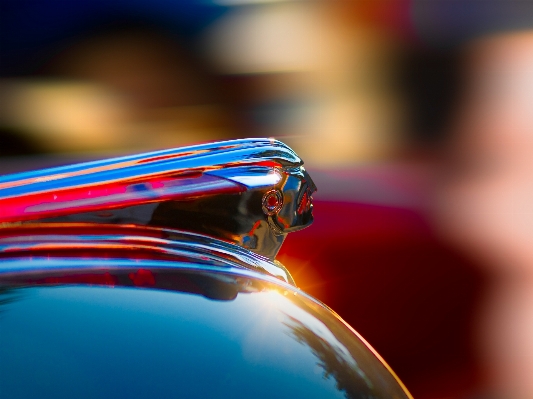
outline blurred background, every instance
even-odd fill
[[[517,0],[134,0],[76,0],[0,0],[0,174],[214,140],[248,137],[275,137],[291,145],[304,159],[319,188],[315,203],[315,225],[289,237],[278,258],[292,271],[299,286],[332,307],[382,354],[416,398],[533,398],[533,182],[533,2]]]

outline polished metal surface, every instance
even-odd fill
[[[361,338],[336,315],[323,305],[295,288],[272,277],[241,269],[216,270],[206,265],[173,267],[169,262],[146,260],[85,261],[77,258],[69,271],[53,269],[54,262],[66,264],[69,260],[42,259],[50,266],[24,273],[0,274],[0,312],[2,323],[2,339],[0,343],[0,388],[3,396],[13,399],[40,398],[144,398],[151,397],[226,398],[407,399],[411,397],[387,366]],[[23,270],[28,261],[0,259],[0,269]]]
[[[388,366],[362,338],[327,307],[297,289],[288,271],[274,259],[287,233],[307,227],[313,220],[312,195],[317,188],[292,150],[276,140],[256,139],[215,143],[0,177],[0,316],[3,322],[0,348],[0,392],[10,398],[178,397],[330,398],[413,399]]]
[[[286,145],[273,139],[248,139],[213,143],[36,171],[4,176],[0,176],[0,225],[5,226],[22,223],[78,223],[115,224],[149,226],[190,231],[222,239],[251,250],[270,259],[274,259],[287,233],[303,228],[312,223],[312,194],[317,189],[303,166],[302,160]]]
[[[0,228],[0,278],[9,274],[39,270],[46,270],[50,268],[70,270],[76,264],[80,264],[79,258],[83,258],[82,264],[104,258],[119,269],[121,262],[112,263],[117,259],[146,259],[166,261],[166,267],[183,267],[191,264],[195,266],[201,264],[221,269],[234,268],[242,268],[270,275],[294,285],[294,281],[286,268],[281,264],[231,243],[200,234],[181,231],[146,227],[117,225],[113,226],[84,223],[33,223]],[[59,263],[58,258],[69,259]],[[13,262],[8,262],[9,259],[17,259]]]

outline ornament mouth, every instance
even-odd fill
[[[308,187],[305,191],[302,197],[298,206],[297,213],[300,215],[307,213],[312,212],[313,208],[313,197],[312,195],[314,191],[313,191]]]

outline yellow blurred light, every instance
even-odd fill
[[[236,74],[266,73],[299,71],[312,69],[321,62],[325,31],[322,26],[322,20],[316,9],[303,2],[288,4],[278,2],[258,7],[237,9],[215,23],[209,29],[205,37],[207,53],[222,72]]]
[[[106,148],[112,148],[122,141],[121,126],[126,117],[126,108],[119,98],[105,88],[92,84],[73,81],[25,81],[21,82],[5,82],[1,85],[8,88],[9,96],[3,100],[8,104],[7,109],[2,117],[3,123],[20,128],[41,145],[52,150],[66,150]]]

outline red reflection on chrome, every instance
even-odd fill
[[[117,284],[117,280],[115,276],[112,275],[108,272],[101,274],[84,274],[64,276],[60,276],[48,277],[42,281],[46,284],[80,284],[101,285],[114,286]]]
[[[271,161],[261,161],[257,162],[254,162],[250,165],[257,166],[267,167],[276,168],[281,168],[282,166],[279,162]]]
[[[273,208],[277,207],[279,205],[279,201],[277,197],[273,195],[268,197],[267,202],[268,207]]]
[[[130,273],[128,276],[135,286],[139,286],[143,287],[150,286],[154,286],[155,284],[155,278],[153,274],[150,270],[144,269],[140,269],[135,273]]]
[[[55,217],[67,214],[111,209],[162,201],[169,199],[176,200],[183,200],[205,195],[238,193],[246,190],[241,185],[221,178],[196,172],[192,174],[186,173],[182,176],[162,177],[140,180],[132,180],[101,184],[94,183],[90,185],[63,189],[51,192],[38,193],[8,198],[0,198],[0,221],[16,221],[33,220],[48,217]]]

